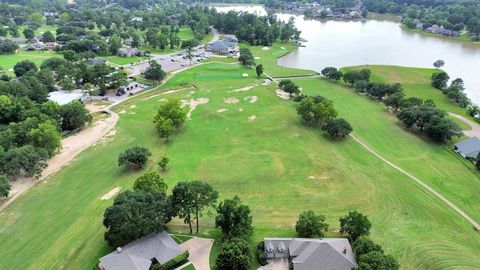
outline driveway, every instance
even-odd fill
[[[179,245],[183,251],[189,250],[189,259],[197,270],[210,270],[209,259],[210,253],[213,243],[213,239],[199,238],[195,237]]]
[[[471,137],[480,137],[480,125],[470,120],[463,116],[453,113],[449,112],[448,114],[451,116],[456,118],[462,121],[471,127],[471,130],[464,130],[462,131],[466,136]]]
[[[289,268],[288,258],[280,258],[280,259],[276,259],[270,260],[268,264],[257,269],[258,270],[288,270]]]

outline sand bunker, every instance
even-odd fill
[[[250,121],[252,121],[256,120],[256,116],[254,115],[252,115],[248,117],[249,122]]]
[[[243,73],[242,76],[243,77],[248,77],[249,75],[247,73]]]
[[[130,109],[133,109],[137,107],[136,105],[132,105],[131,104]]]
[[[135,112],[130,112],[129,115],[135,115],[137,113]]]
[[[114,188],[110,191],[104,194],[100,199],[103,200],[108,200],[112,198],[117,194],[118,194],[121,188],[117,186],[117,187]]]
[[[269,79],[264,79],[263,83],[261,84],[264,85],[269,85],[272,81]]]
[[[122,114],[126,113],[126,110],[123,110],[118,113],[120,114]]]
[[[240,112],[243,112],[243,108],[241,108],[237,110]]]
[[[256,60],[262,59],[259,57],[254,57],[255,61]]]
[[[220,108],[222,109],[218,109],[217,112],[221,113],[227,111],[227,109],[225,108]]]
[[[251,85],[253,86],[249,86],[233,90],[230,92],[245,92],[250,90],[256,86],[258,85]]]
[[[251,103],[255,103],[258,99],[258,97],[256,96],[248,96],[244,98],[245,101],[249,101]]]
[[[159,102],[163,102],[167,101],[167,100],[163,98],[158,100]]]
[[[224,99],[224,103],[230,104],[234,104],[239,102],[239,99],[232,97],[230,98],[226,98]]]
[[[285,47],[280,47],[280,49],[285,50]]]
[[[187,106],[187,104],[190,108],[188,113],[187,114],[187,118],[190,119],[191,119],[191,115],[192,113],[196,108],[199,105],[205,104],[209,102],[209,99],[207,98],[199,98],[197,99],[192,99],[188,101],[182,100],[182,107]]]
[[[263,47],[262,50],[269,50],[271,48],[269,47]]]
[[[286,92],[281,89],[277,89],[276,92],[277,96],[285,100],[289,100],[290,98],[290,97],[289,93]]]

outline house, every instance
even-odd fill
[[[25,47],[24,46],[24,50],[29,51],[33,51],[42,50],[44,49],[44,45],[41,43],[34,43],[32,44]]]
[[[347,238],[327,238],[319,239],[297,238],[264,238],[264,247],[268,261],[281,260],[287,259],[291,260],[293,266],[293,270],[328,270],[332,269],[341,270],[349,270],[357,266],[354,254]]]
[[[205,50],[209,52],[220,54],[236,53],[238,45],[238,40],[233,36],[228,36],[223,39],[224,40],[219,40],[206,45]]]
[[[89,66],[90,65],[105,64],[106,62],[106,60],[104,59],[99,58],[95,58],[93,59],[92,59],[86,62]]]
[[[57,44],[56,42],[45,42],[43,45],[43,49],[46,50],[53,50],[54,48]]]
[[[57,103],[60,105],[64,105],[69,103],[75,100],[77,100],[83,103],[86,99],[82,92],[75,91],[71,91],[73,92],[67,91],[53,91],[48,94],[48,99]]]
[[[126,38],[126,40],[125,38],[123,42],[124,44],[124,45],[128,46],[132,46],[133,40],[132,38]]]
[[[144,84],[136,82],[131,82],[126,85],[121,86],[118,90],[121,94],[125,94],[127,91],[132,95],[137,93],[148,88],[148,86]]]
[[[139,50],[136,48],[123,48],[118,51],[118,55],[122,57],[129,57],[136,56],[140,56],[144,54],[144,52]]]
[[[464,158],[467,159],[472,160],[476,160],[480,151],[480,139],[477,137],[473,137],[466,139],[459,142],[454,146],[454,150]]]
[[[158,263],[161,265],[173,259],[182,253],[182,251],[178,244],[165,232],[152,234],[130,243],[123,247],[119,247],[111,253],[101,258],[98,266],[102,270],[149,270],[152,265]]]

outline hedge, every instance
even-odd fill
[[[153,267],[152,270],[168,270],[173,269],[187,262],[188,261],[189,253],[188,251],[185,251],[173,259],[167,262],[162,265],[158,264]]]

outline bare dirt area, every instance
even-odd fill
[[[62,150],[47,162],[47,166],[39,179],[30,178],[18,179],[12,183],[12,188],[9,196],[0,207],[0,211],[9,205],[24,192],[45,178],[57,172],[72,161],[75,157],[85,149],[94,144],[109,133],[115,125],[119,118],[118,114],[114,113],[107,109],[106,111],[111,115],[109,118],[103,119],[96,122],[91,126],[86,128],[75,134],[65,138],[62,141]]]
[[[252,121],[256,120],[257,117],[254,115],[252,115],[248,117],[249,122],[250,121]]]
[[[249,102],[251,103],[255,103],[258,99],[258,97],[256,96],[248,96],[244,98],[244,100]]]
[[[188,113],[187,114],[188,119],[191,119],[191,115],[192,113],[196,108],[199,105],[205,104],[209,102],[209,99],[207,98],[200,98],[196,99],[192,99],[187,101],[188,100],[182,100],[182,107],[189,106],[190,108]]]
[[[239,99],[237,98],[232,97],[230,98],[226,98],[224,99],[224,103],[229,104],[234,104],[239,102]]]
[[[220,108],[222,109],[218,109],[217,112],[220,113],[227,111],[227,109],[225,108]]]
[[[112,198],[116,195],[118,194],[121,189],[118,185],[117,187],[114,188],[108,192],[103,195],[100,199],[103,200],[108,200]]]
[[[277,89],[276,92],[277,96],[285,100],[289,100],[290,98],[290,97],[289,93],[286,92],[281,89]]]
[[[249,86],[233,90],[230,92],[246,92],[259,85],[252,85],[250,86]]]

